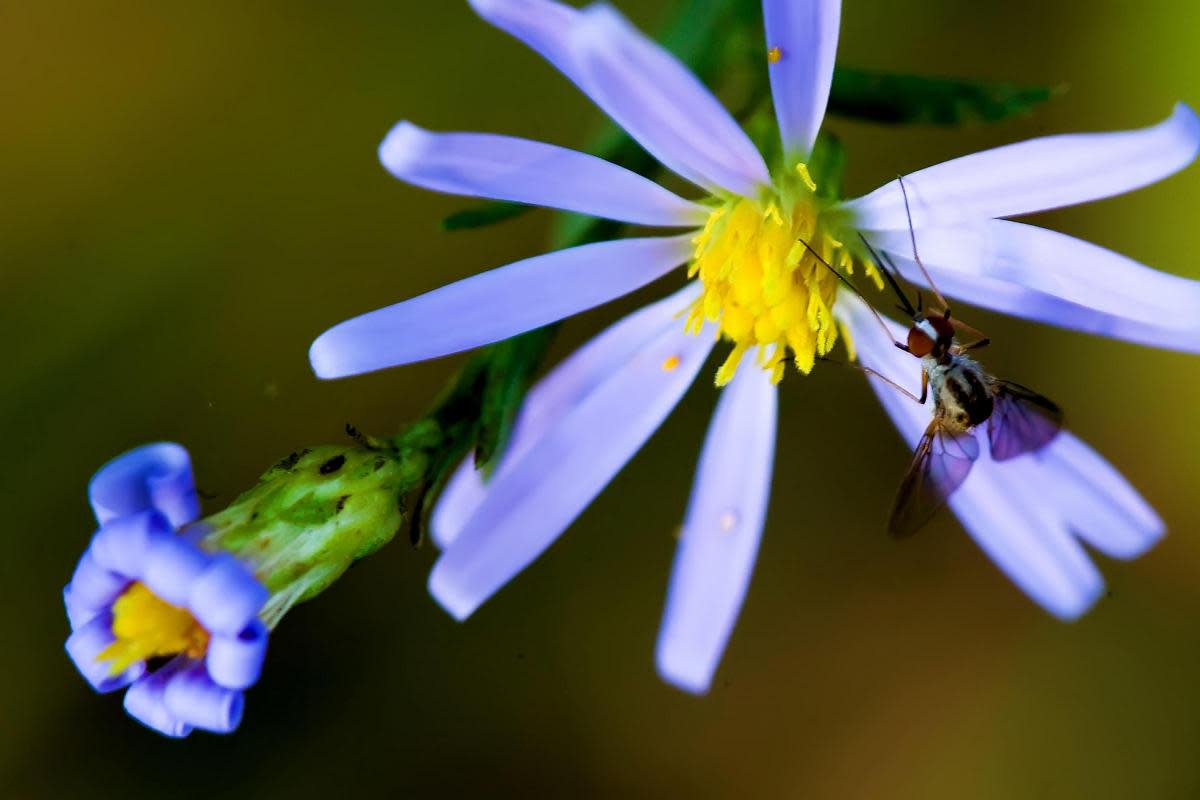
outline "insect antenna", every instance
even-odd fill
[[[879,266],[887,282],[900,300],[901,304],[898,308],[910,318],[916,317],[917,311],[912,305],[909,299],[900,286],[893,272],[898,275],[898,271],[885,252],[882,258],[880,253],[876,251],[863,234],[859,233],[859,237]]]
[[[857,295],[867,306],[885,334],[898,348],[907,349],[904,345],[896,341],[886,323],[876,310],[873,305],[862,293],[853,282],[843,275],[824,259],[805,239],[799,237],[798,241],[823,265],[841,282]]]
[[[930,288],[943,308],[945,317],[950,317],[950,306],[938,289],[920,258],[917,249],[914,224],[913,223],[909,199],[903,176],[898,176],[899,185],[902,192],[910,234],[910,239],[912,246],[913,256],[922,274]]]

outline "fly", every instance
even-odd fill
[[[931,393],[934,401],[933,416],[917,446],[894,503],[887,528],[893,537],[908,537],[924,526],[941,508],[966,479],[981,450],[976,428],[986,423],[991,459],[1000,463],[1042,449],[1056,437],[1063,424],[1063,411],[1052,401],[1022,385],[992,376],[968,352],[990,345],[990,339],[952,316],[950,309],[919,257],[906,187],[900,177],[912,242],[913,258],[941,306],[942,311],[924,311],[919,291],[915,308],[898,283],[896,265],[882,259],[861,235],[911,322],[906,341],[893,343],[922,362],[921,391],[919,396],[865,366],[858,368],[883,380],[923,406]],[[886,324],[858,289],[826,262],[826,266],[863,299],[886,331]],[[975,336],[970,342],[959,343],[959,332]]]

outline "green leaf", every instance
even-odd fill
[[[842,116],[881,123],[902,124],[920,123],[949,126],[981,122],[996,122],[1024,114],[1061,93],[1061,89],[1023,86],[1008,83],[884,73],[840,66],[835,70],[829,105],[829,112]]]
[[[490,201],[473,207],[456,212],[444,218],[441,224],[444,231],[452,232],[480,228],[501,223],[522,215],[532,210],[532,206],[518,203],[499,201]]]
[[[508,441],[517,412],[540,364],[555,335],[557,326],[546,326],[491,346],[487,362],[475,449],[475,463],[477,468],[490,471]]]

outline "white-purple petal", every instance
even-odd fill
[[[424,188],[445,193],[510,201],[582,213],[597,217],[650,226],[697,226],[703,224],[712,209],[683,199],[642,176],[594,156],[543,143],[512,137],[479,133],[434,133],[402,121],[392,129],[380,146],[379,155],[384,166],[399,179]]]
[[[992,461],[985,445],[968,478],[948,501],[970,535],[993,560],[1030,597],[1061,619],[1074,619],[1086,611],[1103,592],[1103,580],[1072,533],[1086,529],[1096,532],[1097,539],[1104,538],[1107,532],[1095,529],[1093,515],[1080,513],[1084,507],[1078,502],[1078,493],[1098,491],[1091,479],[1111,480],[1111,476],[1070,451],[1072,439],[1065,431],[1045,449],[1000,464]],[[862,363],[907,387],[919,386],[920,366],[914,358],[896,349],[860,300],[843,292],[835,311],[848,324]],[[931,406],[919,406],[876,378],[871,378],[872,386],[908,444],[914,446],[929,423]],[[1127,495],[1114,502],[1122,509],[1137,508]],[[1064,503],[1052,487],[1072,487]],[[903,333],[903,329],[893,323],[889,325],[893,337]]]
[[[200,509],[192,475],[190,458],[185,448],[177,444],[162,442],[143,446],[127,452],[108,462],[96,472],[88,487],[89,499],[97,519],[101,525],[117,517],[152,509],[163,513],[177,528],[198,518]]]
[[[698,295],[699,285],[693,282],[671,296],[625,317],[591,340],[559,365],[529,391],[516,418],[508,446],[492,480],[507,473],[541,437],[598,386],[606,380],[668,325],[679,325],[678,317]],[[433,538],[439,548],[446,549],[456,538],[483,500],[487,490],[480,474],[469,457],[460,465],[446,485],[431,516],[430,527]]]
[[[694,694],[707,692],[741,608],[755,564],[769,497],[777,412],[777,392],[768,372],[745,360],[730,384],[724,389],[705,440],[681,538],[678,546],[656,651],[657,671],[669,682]]]
[[[493,481],[482,504],[448,550],[437,561],[428,581],[431,594],[455,617],[462,620],[542,553],[590,503],[659,426],[685,392],[714,344],[711,335],[686,336],[681,325],[668,329],[618,370],[540,439],[509,472]]]
[[[636,29],[611,7],[599,3],[584,10],[581,18],[571,31],[572,51],[585,93],[632,137],[667,168],[711,192],[726,192],[743,196],[756,196],[761,187],[770,183],[769,173],[758,150],[736,121],[704,85],[678,59]]]
[[[186,736],[192,731],[192,727],[175,716],[168,708],[165,701],[165,695],[167,684],[179,671],[187,668],[192,662],[184,657],[178,657],[154,672],[143,676],[134,683],[124,695],[124,706],[128,714],[147,727],[163,735],[173,738],[181,738]]]
[[[343,377],[442,356],[492,343],[542,326],[602,304],[633,291],[666,274],[690,257],[692,245],[688,236],[625,239],[585,245],[530,258],[459,281],[416,298],[345,321],[321,334],[310,347],[310,362],[320,378]]]
[[[840,0],[762,0],[768,52],[774,54],[768,65],[773,99],[785,156],[794,160],[803,160],[810,154],[825,114],[833,76],[840,20]]]
[[[111,614],[106,612],[95,616],[72,633],[66,641],[65,648],[69,656],[82,676],[97,692],[106,693],[120,689],[141,677],[145,670],[145,662],[137,662],[118,674],[112,676],[110,661],[97,661],[97,656],[115,640],[111,630],[113,620]]]
[[[170,716],[190,726],[216,733],[232,733],[240,723],[244,706],[243,692],[219,686],[212,681],[202,665],[197,662],[173,674],[166,680],[163,692],[163,704]]]
[[[1034,490],[1068,511],[1070,526],[1076,535],[1101,552],[1113,558],[1130,559],[1140,556],[1156,544],[1165,532],[1165,524],[1137,491],[1100,455],[1068,431],[1064,432],[1039,455],[1043,466],[1040,476],[1031,471],[1027,473]]]
[[[97,566],[131,580],[139,580],[144,576],[147,556],[152,540],[174,535],[174,529],[164,516],[156,511],[144,511],[109,520],[96,534],[92,541],[89,551]]]
[[[921,229],[917,240],[922,260],[941,292],[972,304],[1066,328],[1174,350],[1200,352],[1200,282],[1153,270],[1120,254],[1070,236],[1034,226],[1003,220],[985,220],[972,226]],[[890,254],[906,279],[918,284],[927,284],[911,257],[911,246],[907,231],[871,235],[872,242]]]
[[[89,548],[80,560],[70,582],[64,590],[64,600],[72,630],[76,629],[110,606],[129,583],[128,578],[105,569],[97,564]]]
[[[518,39],[545,58],[569,79],[579,86],[580,82],[570,49],[570,31],[581,15],[577,9],[549,0],[467,0],[471,6],[481,18]]]
[[[167,535],[153,538],[149,545],[143,569],[142,580],[153,593],[166,602],[176,606],[187,605],[194,582],[210,567],[211,557],[189,541],[175,533]]]
[[[239,560],[230,555],[222,553],[213,558],[200,576],[191,584],[187,607],[205,629],[214,634],[236,636],[252,622],[270,595],[266,589]]]
[[[233,689],[246,689],[256,683],[261,674],[269,634],[264,624],[256,618],[235,636],[216,636],[211,639],[205,659],[205,666],[213,681],[220,686]]]
[[[1154,183],[1190,165],[1200,151],[1200,118],[1181,102],[1166,121],[1140,130],[1044,137],[980,152],[921,170],[904,178],[915,227],[950,226],[974,219],[1016,216],[1095,200],[1127,192]],[[854,215],[857,227],[868,230],[900,230],[909,227],[899,182],[894,180],[866,196],[845,205]]]

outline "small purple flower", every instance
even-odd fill
[[[436,191],[547,206],[639,225],[679,228],[684,235],[631,238],[585,245],[520,261],[341,323],[319,336],[309,353],[320,378],[342,377],[454,353],[507,338],[621,297],[688,263],[689,286],[615,324],[564,362],[529,393],[505,456],[487,485],[465,464],[448,484],[432,521],[434,537],[444,550],[430,577],[430,591],[456,618],[464,619],[551,545],[644,443],[681,398],[719,338],[733,346],[715,381],[725,388],[705,440],[672,577],[657,648],[657,668],[667,681],[693,692],[707,691],[745,596],[762,532],[770,483],[777,400],[774,388],[789,358],[802,373],[832,348],[843,328],[864,341],[863,360],[878,369],[899,369],[894,348],[885,359],[858,321],[858,304],[798,241],[803,240],[842,270],[880,278],[858,242],[861,235],[897,261],[906,278],[918,282],[900,186],[895,181],[860,199],[836,203],[820,197],[806,165],[821,125],[832,78],[840,11],[839,0],[764,0],[765,53],[784,158],[772,171],[734,119],[684,66],[603,3],[580,10],[549,0],[470,0],[477,13],[544,56],[662,164],[703,191],[701,201],[688,200],[613,164],[548,144],[491,134],[430,132],[401,121],[379,146],[382,164],[401,180]],[[1200,119],[1182,103],[1166,121],[1144,130],[1041,138],[960,158],[906,177],[924,260],[945,294],[1022,317],[1161,347],[1200,352],[1200,283],[1158,273],[1115,253],[1052,231],[999,219],[1099,199],[1147,185],[1186,167],[1200,151]],[[1082,614],[1098,596],[1101,579],[1074,537],[1079,536],[1114,556],[1131,557],[1147,550],[1163,532],[1160,520],[1106,462],[1066,432],[1043,452],[1001,465],[981,462],[950,504],[982,547],[1033,598],[1063,619]],[[913,404],[905,411],[883,399],[910,441],[913,420],[930,412]]]
[[[177,444],[159,443],[137,448],[108,463],[96,473],[89,487],[89,498],[99,526],[63,594],[72,631],[65,648],[83,677],[100,693],[126,688],[125,709],[149,728],[171,737],[184,737],[195,728],[224,734],[235,730],[241,720],[245,690],[258,681],[269,633],[258,616],[269,596],[266,588],[232,554],[207,552],[199,547],[194,533],[177,530],[197,519],[199,510],[188,453]]]

